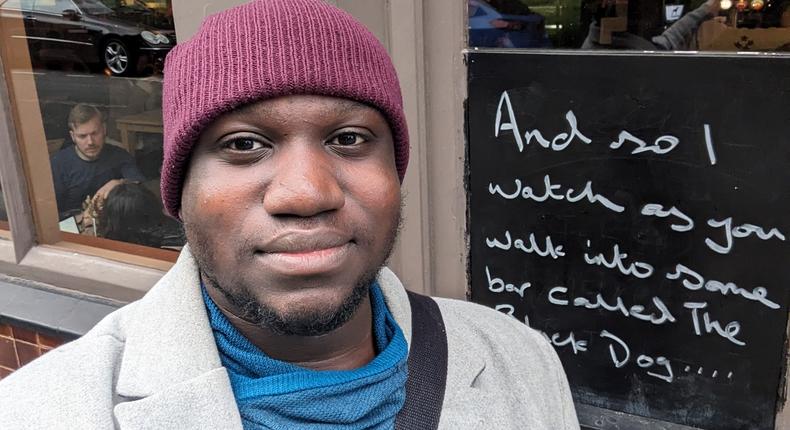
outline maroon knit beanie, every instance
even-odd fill
[[[346,12],[318,0],[256,0],[206,18],[197,34],[189,41],[178,44],[166,58],[163,89],[164,157],[161,179],[161,193],[165,208],[173,217],[178,217],[183,183],[193,147],[203,129],[220,115],[248,103],[285,95],[300,94],[326,95],[354,100],[377,108],[388,120],[393,136],[397,172],[402,182],[409,159],[409,142],[400,89],[394,67],[385,49],[373,34]]]

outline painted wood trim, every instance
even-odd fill
[[[179,253],[171,250],[147,247],[131,243],[115,241],[101,238],[65,233],[65,240],[49,246],[78,252],[120,262],[166,271],[170,269],[177,259]]]
[[[431,285],[435,286],[432,293],[438,296],[462,299],[466,297],[469,283],[467,278],[466,197],[464,186],[465,141],[464,124],[464,104],[467,89],[465,64],[463,54],[466,42],[466,25],[467,3],[455,0],[424,0],[423,31],[425,67],[425,115],[427,171],[426,181],[428,194],[431,253]]]
[[[3,55],[0,51],[0,180],[3,190],[3,196],[8,217],[8,223],[12,232],[10,237],[13,241],[15,258],[16,262],[20,261],[27,252],[33,247],[35,239],[35,226],[33,222],[32,210],[28,198],[26,180],[21,165],[21,160],[17,146],[17,135],[7,81],[7,70],[4,65]]]
[[[0,260],[0,273],[44,283],[60,289],[71,290],[122,302],[129,302],[140,298],[164,275],[165,271],[141,266],[133,263],[123,263],[102,257],[86,254],[84,250],[73,248],[61,248],[57,246],[46,245],[34,247],[18,264],[5,264]]]
[[[389,51],[399,76],[410,138],[410,162],[401,189],[403,197],[403,218],[402,227],[392,260],[390,265],[408,289],[424,294],[435,295],[435,288],[431,281],[432,270],[428,198],[425,116],[425,89],[423,37],[423,0],[401,0],[396,3],[388,2],[387,6]]]
[[[10,38],[12,34],[24,34],[24,23],[20,20],[5,20],[0,28],[0,36],[4,42],[0,46],[0,54],[4,62],[3,71],[6,81],[8,109],[16,129],[14,143],[22,163],[15,162],[17,166],[21,166],[25,175],[16,177],[23,178],[27,185],[27,193],[35,227],[35,237],[37,243],[54,243],[60,240],[60,234],[58,222],[58,214],[48,152],[36,87],[26,40],[21,38]],[[17,233],[15,226],[12,222],[12,232],[15,238]],[[8,208],[9,212],[20,212],[16,209]]]
[[[786,333],[784,356],[784,372],[779,391],[779,401],[777,407],[777,412],[775,424],[775,429],[780,430],[790,429],[790,409],[788,406],[788,399],[790,399],[790,316],[788,319],[788,325]]]
[[[681,430],[702,430],[695,427],[691,427],[620,412],[577,403],[575,406],[580,424],[583,430],[595,430],[642,429]]]

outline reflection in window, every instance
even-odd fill
[[[74,10],[76,9],[73,3],[69,0],[34,0],[34,11],[47,12],[56,14],[60,14],[64,11],[69,9]]]
[[[22,9],[27,10],[32,9],[33,0],[8,0],[2,4],[4,9],[13,9],[18,10]]]
[[[4,199],[3,190],[0,184],[0,230],[8,230],[8,217]]]
[[[588,49],[659,51],[721,51],[790,52],[790,0],[468,0],[469,46],[474,47]]]
[[[5,34],[10,40],[26,39],[33,70],[10,70],[11,75],[33,75],[46,139],[61,231],[76,234],[68,239],[99,246],[114,247],[109,241],[90,242],[91,238],[102,238],[154,247],[179,248],[185,241],[180,224],[164,215],[159,193],[163,133],[161,104],[163,58],[176,43],[170,1],[150,2],[129,0],[0,0],[0,20],[25,24],[5,27],[17,29],[15,34]]]
[[[543,15],[534,12],[524,3],[517,0],[507,1],[500,0],[496,1],[469,0],[469,46],[513,48],[546,48],[551,46],[545,27],[545,19]]]
[[[120,241],[137,243],[153,247],[177,247],[183,245],[184,241],[183,233],[179,223],[164,214],[158,197],[143,184],[125,183],[113,188],[108,194],[101,208],[97,212],[96,217],[93,221],[97,236]]]

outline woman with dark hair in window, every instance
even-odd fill
[[[135,183],[122,183],[113,188],[108,194],[106,199],[101,206],[96,222],[97,236],[120,241],[136,243],[147,246],[158,247],[184,244],[183,232],[178,223],[164,215],[160,200],[150,191],[141,184]]]

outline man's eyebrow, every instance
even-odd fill
[[[352,100],[346,99],[341,99],[339,109],[345,113],[350,113],[361,110],[367,110],[372,108],[369,105]]]
[[[264,109],[260,107],[257,103],[249,103],[251,104],[246,104],[236,109],[235,112],[240,115],[245,116],[258,115],[265,114]],[[229,111],[232,112],[234,111]]]

